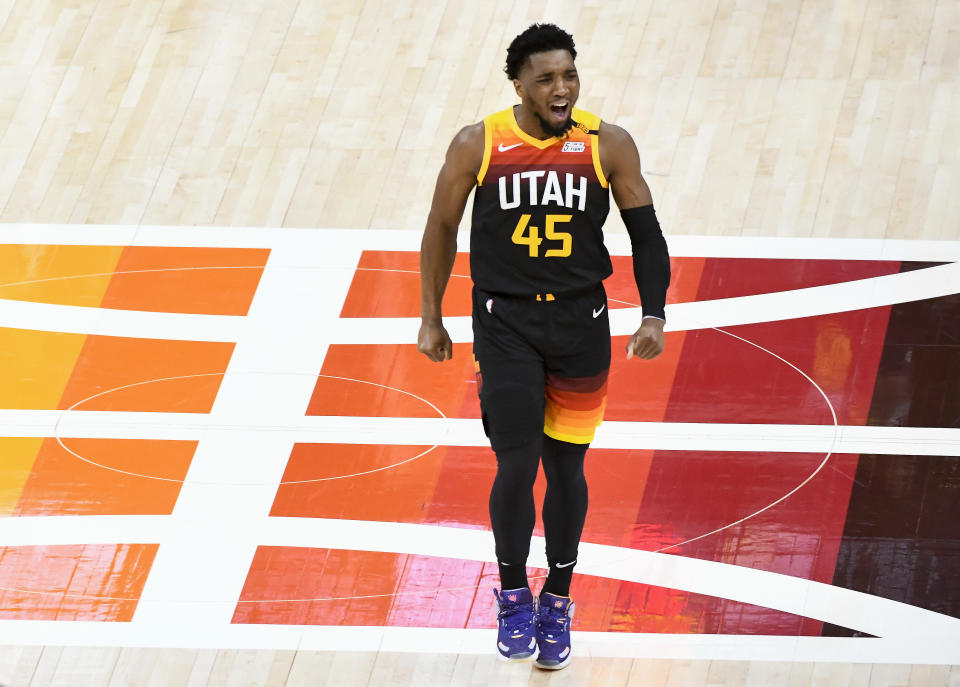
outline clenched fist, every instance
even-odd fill
[[[626,358],[629,359],[635,356],[647,360],[654,358],[664,351],[664,338],[663,329],[665,324],[663,320],[651,317],[643,320],[640,327],[631,337],[626,346]]]
[[[438,322],[423,322],[419,330],[417,350],[425,355],[434,362],[441,362],[452,358],[453,350],[452,342],[446,329]]]

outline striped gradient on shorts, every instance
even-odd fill
[[[602,373],[588,377],[566,378],[548,373],[546,377],[546,403],[544,429],[545,434],[557,440],[580,444],[586,444],[592,441],[596,430],[603,418],[606,402],[608,370],[604,370]]]

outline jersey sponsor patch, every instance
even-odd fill
[[[561,152],[585,152],[585,142],[581,141],[568,141],[564,143]]]

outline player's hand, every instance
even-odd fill
[[[654,318],[643,319],[641,326],[631,337],[626,346],[626,356],[628,360],[634,356],[647,360],[653,359],[663,351],[665,347],[663,329],[665,323],[661,320]]]
[[[425,355],[434,362],[441,362],[452,358],[453,348],[452,342],[447,331],[440,322],[422,322],[418,335],[418,341],[417,350]]]

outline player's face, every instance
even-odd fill
[[[579,78],[572,55],[565,49],[531,54],[528,61],[520,70],[517,78],[514,83],[517,94],[521,97],[523,105],[538,121],[545,134],[553,136],[560,136],[572,126],[571,116],[573,108],[579,96]]]

